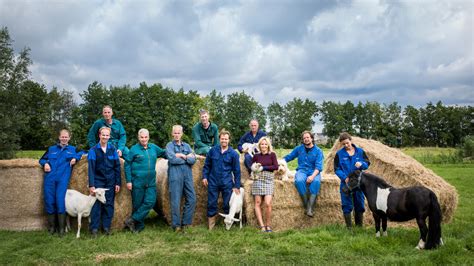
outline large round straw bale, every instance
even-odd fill
[[[366,153],[371,163],[368,171],[380,177],[384,178],[387,182],[395,187],[424,186],[432,190],[437,196],[442,210],[444,223],[451,221],[458,203],[458,195],[456,189],[442,178],[429,169],[428,169],[416,160],[397,149],[389,147],[375,140],[369,140],[357,137],[352,137],[352,142],[363,149]],[[325,160],[325,173],[334,173],[334,165],[333,163],[336,152],[343,147],[337,140],[330,152]]]
[[[38,230],[46,228],[46,218],[44,209],[43,192],[43,172],[37,160],[31,159],[15,159],[13,160],[0,160],[0,186],[1,190],[0,195],[0,229],[9,230]]]
[[[132,210],[131,193],[127,190],[125,177],[124,170],[124,160],[120,158],[121,164],[121,180],[122,184],[120,192],[116,194],[115,198],[114,209],[114,216],[112,222],[112,229],[123,229],[125,219],[132,214]],[[70,181],[69,188],[76,190],[86,195],[89,195],[88,182],[88,165],[87,156],[83,156],[81,160],[74,166]],[[88,218],[83,218],[82,223],[82,228],[87,228],[88,224]],[[76,225],[76,222],[71,224]]]

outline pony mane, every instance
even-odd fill
[[[382,178],[372,174],[365,172],[364,171],[364,176],[372,183],[379,187],[384,188],[388,188],[393,187],[389,184],[383,179]]]

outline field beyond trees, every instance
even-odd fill
[[[420,251],[413,249],[418,241],[418,228],[388,228],[389,237],[376,239],[373,227],[366,227],[350,232],[340,224],[330,225],[301,230],[293,230],[271,233],[261,233],[255,228],[246,226],[241,230],[235,226],[226,232],[222,224],[210,233],[203,225],[194,227],[184,234],[177,234],[153,213],[149,216],[145,230],[139,234],[133,234],[127,231],[115,232],[112,236],[91,239],[85,228],[79,240],[75,239],[75,234],[69,233],[63,238],[48,235],[46,231],[30,232],[18,232],[0,231],[0,264],[81,264],[102,263],[125,264],[203,264],[207,265],[240,264],[332,264],[355,265],[377,264],[432,265],[436,264],[471,265],[474,261],[474,198],[471,184],[474,177],[474,163],[431,163],[425,165],[455,187],[459,194],[459,204],[452,223],[442,225],[444,246],[434,251]],[[412,157],[435,161],[435,157],[450,151],[443,149],[417,149],[406,150]],[[288,150],[277,150],[281,154],[286,154]],[[431,158],[423,154],[432,154]],[[365,215],[371,215],[368,210]]]

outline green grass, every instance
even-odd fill
[[[25,158],[40,159],[44,153],[46,151],[32,150],[25,150],[23,151],[18,151],[16,154],[16,158]]]
[[[94,241],[84,228],[82,238],[77,240],[72,232],[62,239],[55,236],[50,236],[45,232],[16,232],[0,231],[0,264],[88,264],[95,263],[118,264],[202,264],[209,265],[236,264],[265,265],[280,264],[290,265],[301,264],[324,265],[328,264],[357,265],[375,264],[380,265],[392,264],[411,265],[472,265],[474,261],[474,199],[472,184],[474,177],[474,164],[427,164],[426,166],[455,186],[459,194],[459,204],[453,220],[450,224],[443,224],[443,238],[445,245],[434,251],[420,251],[413,249],[418,240],[418,230],[414,228],[389,228],[389,237],[376,239],[372,227],[358,229],[351,233],[340,225],[330,225],[301,230],[291,230],[269,234],[261,233],[250,227],[245,227],[241,230],[234,226],[230,231],[225,231],[222,225],[210,233],[204,226],[193,227],[187,234],[176,234],[154,215],[147,219],[147,227],[143,232],[137,235],[126,232],[115,232],[111,237],[100,237]]]

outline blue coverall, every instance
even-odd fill
[[[108,142],[105,154],[103,151],[99,143],[90,149],[88,155],[88,167],[89,187],[102,188],[108,189],[105,194],[106,200],[106,204],[96,201],[91,210],[91,222],[89,226],[91,231],[98,230],[101,222],[104,229],[110,229],[111,224],[114,212],[115,186],[121,186],[121,171],[120,160],[116,148]]]
[[[44,174],[44,201],[47,214],[65,214],[65,197],[71,174],[72,168],[69,163],[74,157],[78,162],[81,158],[83,152],[76,152],[76,147],[68,145],[64,147],[58,144],[49,147],[39,161],[40,165],[43,167],[47,163],[51,166],[51,171]]]
[[[121,122],[116,119],[112,119],[112,124],[108,124],[104,118],[95,121],[88,133],[87,138],[88,143],[90,148],[94,147],[99,141],[99,136],[98,136],[100,128],[105,127],[111,128],[109,143],[113,145],[116,149],[120,150],[124,154],[128,153],[128,149],[126,146],[126,132]]]
[[[260,130],[259,129],[254,137],[251,131],[246,132],[240,139],[238,145],[238,149],[241,154],[243,149],[242,146],[245,143],[252,143],[250,144],[256,143],[263,137],[268,135],[266,133]],[[244,164],[250,173],[252,161],[252,156],[249,155],[251,154],[245,153],[244,158]]]
[[[295,148],[292,152],[284,157],[286,162],[292,161],[293,159],[298,158],[298,164],[297,171],[295,177],[295,186],[300,196],[306,195],[307,190],[307,186],[306,181],[309,176],[313,174],[317,168],[319,172],[310,184],[309,187],[310,194],[314,195],[318,195],[319,193],[321,181],[321,174],[323,167],[323,163],[324,157],[323,153],[320,148],[315,145],[310,149],[306,151],[305,145],[301,144]]]
[[[166,145],[166,154],[168,158],[168,179],[170,202],[172,221],[172,227],[175,228],[192,224],[192,221],[196,204],[196,198],[193,181],[192,170],[192,166],[196,161],[196,157],[194,156],[184,159],[176,157],[177,152],[185,155],[192,154],[193,152],[189,144],[182,142],[178,145],[174,140]],[[185,203],[183,209],[183,215],[181,221],[181,200],[184,193]]]
[[[217,206],[219,193],[222,193],[223,203],[223,212],[227,214],[229,213],[229,201],[232,193],[232,189],[235,188],[240,189],[241,185],[241,177],[239,157],[238,153],[230,146],[224,153],[221,153],[221,146],[213,146],[207,155],[203,169],[203,179],[207,179],[208,183],[208,194],[207,217],[214,217],[217,213]]]
[[[353,191],[349,194],[342,192],[342,188],[346,185],[345,180],[352,171],[359,170],[365,170],[369,167],[370,163],[364,151],[360,148],[353,144],[351,145],[355,148],[355,152],[353,156],[350,156],[343,146],[336,154],[334,160],[334,164],[335,174],[341,179],[340,188],[341,202],[343,213],[347,214],[351,213],[354,208],[356,212],[365,212],[364,201],[364,195],[362,191],[358,190]],[[355,166],[355,162],[361,162],[360,169]]]
[[[152,143],[147,144],[147,150],[140,144],[138,143],[131,147],[127,156],[124,156],[126,160],[124,170],[125,168],[126,183],[132,183],[132,191],[131,189],[133,210],[132,213],[132,218],[135,222],[135,228],[138,232],[144,229],[144,221],[149,212],[154,206],[156,202],[156,170],[155,170],[157,158],[160,157],[165,158],[165,150]]]

